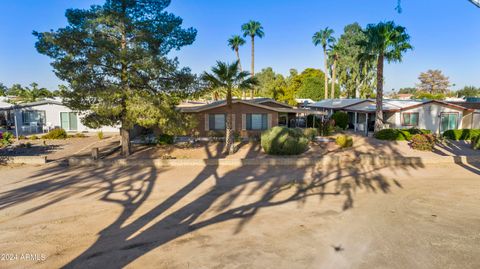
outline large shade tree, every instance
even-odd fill
[[[377,83],[376,94],[376,114],[374,130],[377,132],[383,128],[383,109],[382,105],[383,95],[383,79],[384,61],[391,62],[400,62],[404,53],[412,48],[411,44],[409,43],[410,37],[406,32],[406,28],[396,25],[392,20],[387,22],[381,22],[377,24],[369,24],[365,30],[366,40],[360,42],[360,43],[364,51],[358,56],[362,61],[368,63],[372,61],[376,61],[376,79]]]
[[[324,58],[324,71],[325,75],[324,82],[324,89],[328,89],[328,53],[327,49],[329,45],[335,42],[335,38],[333,36],[334,31],[326,26],[326,28],[319,31],[313,34],[312,41],[315,46],[321,45],[321,46],[323,50]],[[328,99],[328,90],[323,91],[325,95],[325,99]]]
[[[229,154],[235,153],[233,128],[232,123],[233,110],[232,101],[232,92],[236,90],[252,89],[257,83],[256,78],[250,76],[249,72],[241,71],[240,72],[238,67],[239,63],[237,60],[234,64],[230,64],[218,61],[216,65],[211,69],[211,73],[204,72],[201,77],[206,84],[208,89],[222,89],[226,91],[226,99],[227,115],[226,119],[225,142],[224,153]]]
[[[172,130],[184,122],[174,108],[175,104],[190,91],[195,79],[187,68],[179,69],[177,60],[166,58],[171,49],[177,50],[186,45],[192,44],[196,36],[196,30],[191,28],[185,29],[181,27],[183,19],[164,10],[170,5],[170,0],[108,0],[102,5],[95,5],[86,10],[78,9],[70,9],[66,11],[68,25],[55,31],[33,33],[38,39],[36,46],[37,50],[53,59],[52,65],[57,76],[68,83],[70,90],[65,93],[65,104],[74,110],[81,111],[85,114],[83,121],[87,126],[95,128],[104,125],[121,125],[122,152],[125,156],[130,154],[130,131],[134,125],[149,127],[157,126],[165,130]]]
[[[263,38],[265,34],[263,28],[263,27],[260,22],[252,20],[250,20],[250,21],[242,25],[241,28],[244,37],[250,36],[251,40],[251,76],[253,77],[255,74],[254,68],[255,56],[255,37]],[[251,97],[253,100],[254,96],[254,89],[252,89],[251,92]]]
[[[449,91],[450,83],[449,78],[443,74],[441,70],[435,69],[437,70],[429,70],[425,72],[421,72],[418,78],[420,82],[417,86],[418,90],[424,92],[431,94],[445,94]]]

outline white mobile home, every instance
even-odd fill
[[[480,103],[471,103],[463,102],[455,103],[433,100],[383,100],[382,107],[386,128],[412,128],[427,129],[435,133],[440,134],[447,130],[453,129],[472,128],[479,128],[480,122]],[[310,105],[314,109],[319,109],[331,112],[338,111],[343,111],[348,113],[349,117],[349,125],[353,130],[367,133],[373,130],[375,120],[376,104],[375,100],[371,99],[335,99],[331,100],[326,100]]]
[[[96,131],[111,132],[118,132],[119,128],[106,126],[99,129],[92,129],[82,124],[80,114],[63,105],[60,101],[48,99],[35,102],[0,107],[0,125],[4,125],[9,129],[14,130],[16,125],[18,126],[17,130],[19,135],[23,135],[48,132],[50,130],[56,128],[62,128],[69,132],[92,132]]]

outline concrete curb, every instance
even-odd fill
[[[40,165],[45,164],[47,161],[47,156],[0,156],[0,164],[21,164]]]
[[[254,159],[115,159],[109,160],[101,159],[96,161],[91,158],[72,157],[68,159],[69,166],[95,166],[99,167],[114,166],[147,166],[164,167],[187,166],[292,166],[296,167],[315,166],[330,167],[334,166],[343,167],[354,165],[393,166],[420,166],[428,164],[451,163],[465,163],[480,162],[480,156],[440,156],[428,158],[420,157],[384,157],[369,155],[361,155],[355,158],[349,158],[345,156],[326,156],[322,158],[276,158]]]

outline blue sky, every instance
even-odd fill
[[[387,64],[385,72],[385,90],[415,85],[419,72],[429,69],[441,69],[458,88],[468,85],[480,86],[480,10],[466,0],[402,0],[403,13],[399,14],[395,11],[396,0],[239,0],[173,0],[168,10],[184,18],[184,26],[198,29],[197,39],[194,44],[171,54],[179,57],[182,65],[191,67],[193,72],[199,73],[210,68],[216,60],[231,61],[235,60],[235,55],[227,46],[226,41],[232,34],[240,34],[240,25],[250,19],[259,20],[263,24],[266,36],[256,42],[256,72],[270,65],[278,73],[287,74],[290,68],[295,68],[300,71],[308,67],[321,68],[323,62],[321,49],[311,44],[311,37],[314,32],[327,26],[335,30],[335,35],[339,37],[345,24],[357,22],[364,26],[369,23],[392,20],[408,29],[414,49],[406,54],[402,63]],[[9,86],[14,83],[28,84],[35,82],[54,91],[61,82],[57,79],[52,71],[49,58],[37,53],[34,47],[35,39],[32,34],[33,30],[44,31],[65,26],[64,12],[68,8],[86,8],[92,4],[102,3],[102,0],[24,0],[20,1],[0,1],[1,14],[0,19],[0,81]],[[248,67],[250,60],[250,41],[240,51],[243,66]]]

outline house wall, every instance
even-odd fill
[[[463,110],[445,106],[439,104],[433,103],[428,103],[428,104],[399,112],[400,116],[397,123],[397,128],[410,128],[411,126],[404,126],[401,120],[402,118],[401,114],[406,113],[419,113],[419,119],[417,128],[430,130],[434,133],[439,133],[440,129],[440,119],[439,115],[442,113],[459,113],[459,118],[457,123],[458,129],[462,129]]]
[[[232,106],[234,118],[234,131],[239,131],[241,136],[244,137],[259,135],[262,132],[260,131],[245,130],[246,122],[242,123],[244,114],[257,113],[264,113],[269,114],[268,119],[271,119],[270,127],[277,126],[278,124],[278,112],[270,110],[241,103],[234,103]],[[198,124],[197,123],[196,131],[198,131],[199,135],[204,137],[208,135],[209,130],[206,124],[206,117],[209,114],[218,114],[227,113],[227,110],[225,106],[222,106],[195,113],[191,113],[195,118]]]
[[[465,113],[463,118],[462,120],[462,124],[463,128],[474,129],[480,129],[480,111],[474,111],[476,112],[471,112]]]
[[[60,112],[74,112],[67,107],[62,105],[52,104],[45,104],[41,105],[23,108],[15,110],[15,112],[19,126],[22,126],[22,111],[35,110],[41,111],[45,111],[45,124],[49,123],[51,126],[61,128],[61,123]],[[94,132],[98,131],[109,132],[117,132],[120,130],[115,127],[105,126],[99,129],[92,129],[82,124],[81,120],[82,116],[77,113],[77,132]],[[19,128],[20,133],[22,128]]]

